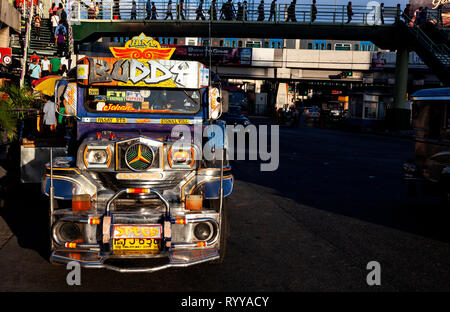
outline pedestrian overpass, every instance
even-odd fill
[[[104,0],[101,10],[96,10],[83,0],[77,0],[69,13],[72,39],[76,52],[79,43],[95,41],[102,37],[134,36],[143,33],[155,37],[196,37],[308,39],[331,39],[371,41],[379,47],[397,52],[395,82],[396,80],[395,99],[392,116],[393,124],[409,124],[409,110],[404,108],[407,90],[408,74],[408,61],[409,51],[415,51],[441,81],[443,85],[450,85],[450,42],[448,30],[443,28],[442,16],[437,16],[435,11],[428,11],[429,24],[419,27],[413,23],[408,16],[403,14],[400,7],[385,7],[382,11],[377,2],[371,2],[366,6],[354,6],[350,10],[348,6],[336,5],[317,5],[317,14],[312,5],[300,4],[278,4],[272,10],[270,2],[262,6],[259,2],[251,0],[245,8],[241,5],[224,15],[224,2],[218,0],[212,14],[203,13],[212,7],[208,0],[203,7],[198,7],[199,1],[185,0],[183,8],[176,4],[175,19],[167,18],[168,2],[156,2],[152,11],[143,0],[136,0],[136,6],[129,0]]]

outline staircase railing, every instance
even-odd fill
[[[448,55],[450,59],[450,50],[448,46],[444,44],[436,44],[433,40],[429,38],[423,30],[414,23],[410,17],[404,14],[402,14],[402,16],[405,21],[406,25],[410,31],[416,38],[418,41],[422,42],[433,55]]]

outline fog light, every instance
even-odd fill
[[[212,232],[211,230],[211,226],[207,223],[202,222],[197,224],[194,229],[194,235],[198,240],[203,241],[204,241],[210,238]]]
[[[73,222],[63,222],[58,225],[58,226],[56,230],[56,233],[60,241],[64,243],[65,242],[80,242],[81,239],[82,241],[82,233],[80,228],[78,224]]]

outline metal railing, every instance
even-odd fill
[[[370,25],[393,24],[401,13],[396,7],[385,7],[382,11],[379,6],[352,6],[353,15],[348,14],[347,5],[316,5],[316,15],[311,4],[296,4],[292,7],[287,3],[280,4],[276,3],[273,11],[270,0],[263,4],[257,0],[248,0],[246,5],[241,1],[232,1],[229,7],[224,0],[215,2],[215,9],[211,15],[212,0],[204,1],[200,11],[199,6],[200,0],[185,0],[180,7],[180,0],[171,2],[170,15],[168,8],[169,1],[123,0],[118,1],[106,0],[98,3],[97,9],[94,3],[87,0],[73,0],[72,5],[71,19],[73,23],[84,22],[119,21],[139,21],[146,20],[150,22],[155,20],[182,21],[190,21],[195,20],[202,21],[225,22],[232,21],[278,23],[288,22],[307,23],[330,23],[343,24],[350,23]],[[152,11],[152,2],[154,6]]]
[[[450,62],[444,62],[440,57],[446,56],[448,61],[450,58],[450,48],[445,44],[436,44],[433,40],[429,38],[423,30],[409,17],[402,13],[402,17],[411,33],[415,36],[417,40],[423,44],[430,52],[438,58],[440,62],[449,67]]]

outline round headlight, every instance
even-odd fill
[[[105,146],[100,147],[94,146],[87,146],[84,153],[84,160],[86,167],[90,167],[105,168],[109,166],[111,159],[111,153],[109,147],[103,147]]]
[[[211,228],[211,227],[208,223],[202,222],[196,225],[194,229],[194,235],[198,240],[203,241],[204,241],[210,238],[212,233]]]

